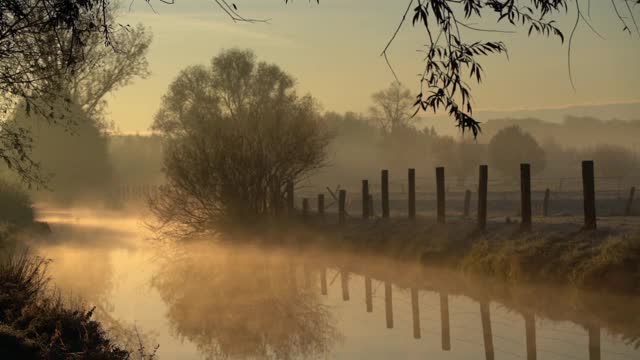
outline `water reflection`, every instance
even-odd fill
[[[302,267],[282,253],[261,251],[245,247],[223,249],[191,244],[187,253],[167,259],[161,271],[154,277],[153,282],[167,306],[167,317],[173,330],[179,336],[196,344],[201,352],[210,358],[272,358],[283,359],[320,357],[328,354],[339,338],[331,312],[321,301],[318,280],[325,271],[313,272],[308,266]]]

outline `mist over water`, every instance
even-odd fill
[[[54,234],[36,244],[36,250],[53,260],[49,267],[53,283],[66,295],[97,307],[98,317],[111,329],[136,328],[148,344],[160,344],[158,354],[161,359],[252,358],[305,359],[328,358],[354,359],[422,358],[455,359],[636,359],[640,354],[640,320],[637,313],[639,299],[633,297],[596,295],[567,289],[551,289],[541,286],[523,287],[468,277],[453,271],[426,268],[375,257],[318,250],[287,250],[247,245],[232,245],[213,241],[174,245],[152,241],[140,215],[72,210],[40,210],[41,220],[50,222]]]

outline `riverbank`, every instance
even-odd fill
[[[555,219],[536,223],[530,231],[521,231],[519,223],[494,220],[489,222],[486,231],[478,231],[473,221],[462,219],[452,219],[446,224],[438,224],[427,219],[412,220],[400,219],[385,220],[379,219],[367,221],[352,219],[344,226],[322,224],[316,219],[307,223],[305,239],[313,239],[314,243],[364,254],[385,255],[396,259],[420,262],[424,264],[448,267],[470,273],[486,275],[510,282],[541,282],[573,286],[583,289],[595,289],[620,293],[640,293],[640,221],[635,218],[618,217],[602,219],[598,230],[582,231],[575,218]]]

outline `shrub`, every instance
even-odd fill
[[[540,173],[545,167],[546,163],[544,150],[539,145],[535,139],[529,134],[525,132],[517,126],[512,126],[500,130],[491,140],[488,146],[489,160],[490,164],[498,169],[503,175],[517,179],[519,172],[519,164],[524,163],[530,163],[532,174]]]
[[[20,226],[32,224],[34,220],[34,212],[30,196],[23,190],[19,186],[0,180],[0,221],[12,225]]]

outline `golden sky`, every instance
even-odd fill
[[[166,89],[181,69],[194,64],[206,64],[222,49],[234,47],[253,49],[260,60],[276,63],[296,78],[299,92],[313,94],[324,110],[365,112],[370,104],[370,95],[392,82],[394,78],[380,54],[409,2],[394,0],[321,0],[319,6],[314,2],[298,1],[285,5],[283,0],[235,0],[243,15],[260,19],[272,19],[267,23],[234,23],[210,0],[179,0],[173,5],[163,5],[155,1],[156,14],[146,6],[144,1],[136,1],[131,9],[123,9],[120,21],[129,24],[142,23],[152,30],[154,38],[148,57],[152,74],[148,79],[140,80],[114,94],[110,100],[109,116],[119,130],[126,133],[147,131]],[[585,24],[580,25],[573,44],[572,61],[576,90],[571,89],[567,67],[567,46],[555,38],[535,37],[527,38],[525,28],[514,34],[475,33],[467,30],[462,36],[468,39],[503,40],[509,48],[509,58],[498,55],[481,60],[486,72],[484,83],[474,86],[474,101],[476,110],[487,109],[496,110],[553,108],[576,104],[601,104],[640,101],[640,35],[624,33],[609,1],[592,1],[591,23],[605,39],[599,39]],[[425,45],[424,32],[408,23],[390,50],[390,59],[400,80],[414,92],[418,87],[417,75],[422,69],[422,54],[417,51]],[[567,17],[558,24],[568,34],[576,14],[570,10]]]

